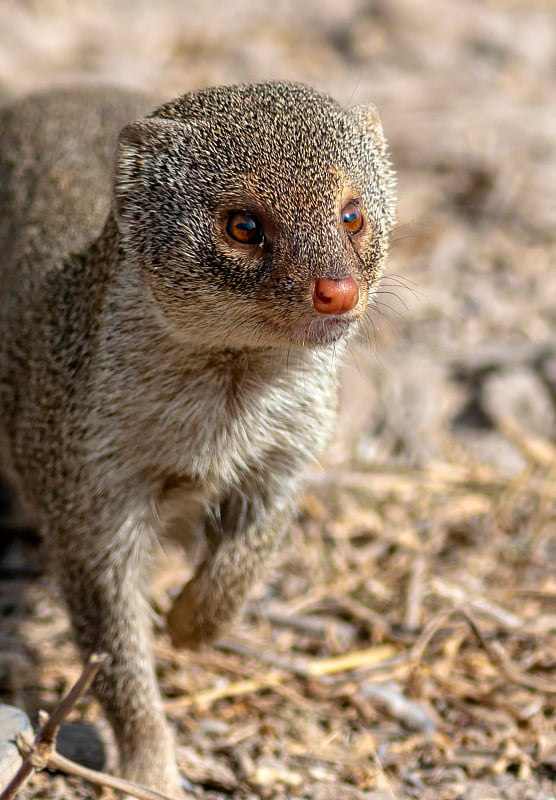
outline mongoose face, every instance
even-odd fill
[[[393,216],[393,180],[380,124],[374,106],[345,110],[329,98],[301,85],[270,83],[265,85],[211,89],[185,96],[158,109],[151,117],[126,126],[120,137],[115,180],[115,209],[125,251],[135,262],[169,326],[180,336],[210,345],[280,347],[328,345],[348,335],[366,310],[369,298],[380,276]]]

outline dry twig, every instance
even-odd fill
[[[107,658],[106,654],[92,654],[85,665],[79,679],[50,716],[43,711],[40,716],[41,724],[37,732],[33,743],[22,746],[25,750],[23,762],[15,775],[0,796],[0,800],[11,800],[16,794],[28,781],[34,772],[42,770],[46,768],[53,753],[58,729],[70,711],[83,694],[87,691],[102,664]]]
[[[469,609],[461,608],[460,610],[481,645],[491,660],[493,664],[499,668],[508,680],[524,688],[550,694],[556,694],[556,684],[543,678],[525,674],[521,669],[512,663],[500,642],[489,642],[482,632],[478,623]]]
[[[29,737],[21,734],[17,738],[17,745],[23,757],[23,762],[16,774],[0,795],[0,800],[12,800],[25,785],[34,773],[48,768],[65,772],[99,785],[105,786],[135,797],[139,800],[173,800],[168,795],[113,776],[84,767],[56,752],[55,747],[58,730],[65,719],[77,702],[85,693],[91,684],[100,668],[107,658],[107,654],[92,654],[84,666],[79,678],[50,716],[44,711],[39,712],[39,728],[33,740]]]

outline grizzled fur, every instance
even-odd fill
[[[58,90],[21,101],[0,113],[0,453],[3,468],[17,487],[46,539],[82,652],[107,651],[112,658],[95,687],[117,735],[124,775],[168,792],[179,793],[178,775],[153,668],[146,589],[150,556],[160,536],[204,542],[204,554],[185,593],[187,616],[173,622],[178,643],[195,645],[214,637],[234,616],[289,521],[307,468],[321,450],[335,423],[337,357],[364,312],[383,265],[393,214],[393,181],[378,117],[373,106],[344,110],[331,99],[299,84],[272,83],[204,90],[165,104],[147,118],[148,99],[110,89]],[[359,305],[347,314],[319,315],[312,306],[310,286],[316,279],[353,276],[359,288]],[[249,210],[261,218],[266,240],[256,247],[235,243],[226,233],[226,215],[233,210]],[[368,221],[356,246],[341,224],[341,208],[356,197]]]

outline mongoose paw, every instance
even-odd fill
[[[200,601],[202,594],[197,582],[193,580],[186,584],[174,602],[167,615],[167,625],[172,644],[176,648],[182,648],[197,649],[203,645],[211,642],[219,634],[221,627],[221,622],[211,617],[207,610]]]

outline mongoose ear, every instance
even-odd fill
[[[349,110],[361,126],[363,130],[383,143],[384,137],[381,120],[376,106],[372,103],[364,105],[356,106]]]
[[[132,221],[138,203],[144,202],[149,166],[162,150],[175,148],[177,143],[184,139],[185,126],[175,121],[156,118],[145,118],[129,124],[122,129],[118,142],[114,172],[114,188],[115,210],[119,224]]]

